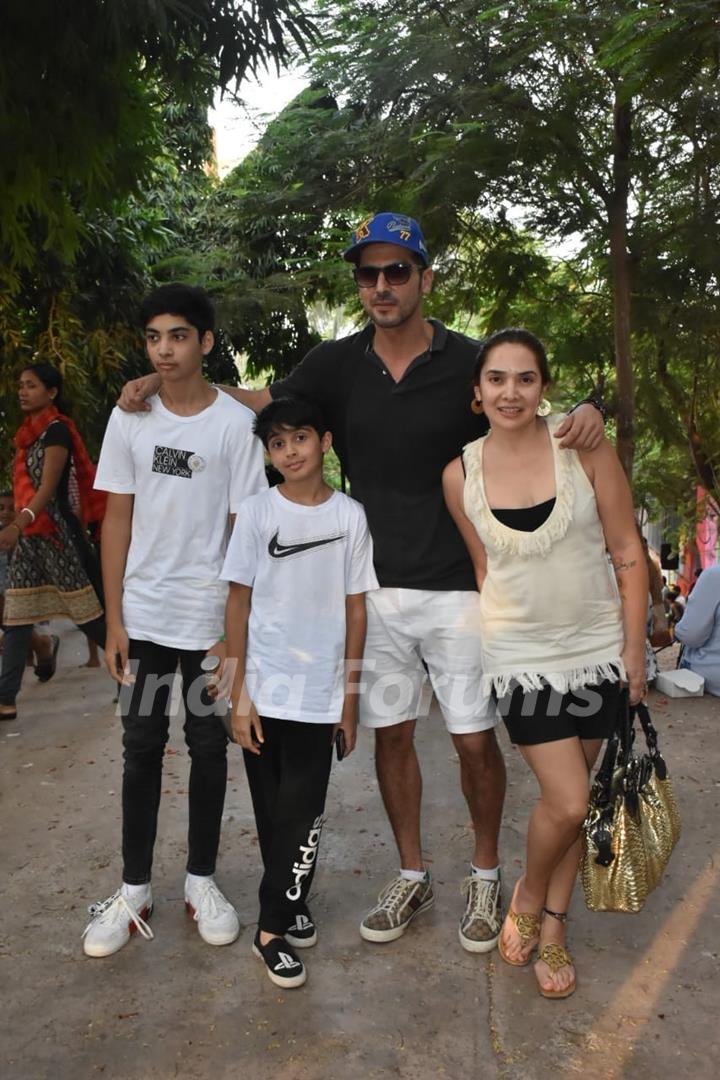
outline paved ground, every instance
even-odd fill
[[[640,1076],[660,1080],[684,1073],[698,1080],[718,1076],[719,843],[720,703],[716,699],[650,700],[682,804],[684,835],[664,882],[639,916],[592,915],[577,895],[572,912],[572,945],[577,959],[579,990],[567,1003],[541,1000],[531,971],[509,969],[496,956],[473,957],[460,950],[456,934],[462,902],[458,887],[470,854],[470,836],[452,747],[439,725],[426,720],[417,738],[426,780],[424,828],[436,883],[436,905],[397,942],[383,946],[364,944],[357,933],[359,918],[397,865],[375,782],[369,740],[333,774],[314,908],[322,939],[307,956],[310,977],[303,990],[280,993],[250,953],[259,869],[258,852],[240,754],[233,747],[219,881],[239,909],[245,927],[236,945],[218,950],[204,944],[185,915],[182,899],[187,764],[177,732],[168,754],[155,869],[155,941],[134,941],[112,959],[87,960],[79,947],[88,902],[106,897],[118,884],[120,751],[110,683],[102,672],[77,669],[85,650],[79,632],[64,628],[58,675],[42,688],[28,677],[19,720],[0,728],[3,892],[0,955],[3,1006],[2,1075],[7,1080],[230,1078],[293,1080],[467,1077],[533,1080],[585,1074],[601,1080]],[[516,878],[533,784],[503,735],[511,782],[502,839],[507,892]]]

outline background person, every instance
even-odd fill
[[[682,619],[686,608],[686,600],[677,584],[674,584],[669,591],[669,601],[670,609],[668,619],[670,626],[673,627]]]
[[[81,516],[81,510],[79,490],[76,472],[71,469],[68,486],[68,492],[70,505],[76,516]],[[90,638],[87,638],[88,658],[80,667],[97,668],[101,667],[98,644]],[[98,563],[100,562],[99,551],[99,541],[100,523],[94,523],[92,534],[89,539]]]
[[[505,787],[504,762],[495,738],[496,711],[482,690],[475,576],[464,544],[443,502],[441,471],[465,444],[488,431],[487,418],[472,409],[471,382],[479,343],[423,316],[423,301],[432,289],[433,273],[421,226],[406,215],[382,212],[369,217],[354,230],[344,258],[350,262],[368,324],[358,333],[314,347],[287,378],[262,391],[224,388],[256,412],[275,398],[289,394],[309,398],[320,405],[354,496],[365,508],[374,546],[376,571],[381,588],[367,598],[368,625],[359,722],[375,730],[375,758],[379,786],[398,849],[400,869],[360,924],[364,939],[382,943],[401,937],[412,919],[434,903],[431,879],[423,859],[420,826],[422,779],[414,742],[417,711],[427,668],[460,762],[460,780],[475,832],[469,874],[463,883],[466,902],[459,929],[460,943],[470,952],[488,951],[495,946],[502,921],[498,837]],[[601,440],[603,423],[597,407],[585,403],[557,429],[566,444],[590,448]],[[140,379],[127,387],[120,404],[139,409],[154,383]],[[390,683],[387,701],[382,687]]]
[[[631,491],[613,447],[606,441],[591,455],[560,449],[552,435],[559,419],[538,417],[538,407],[551,378],[542,342],[525,330],[509,329],[494,334],[483,343],[477,362],[475,393],[491,423],[490,435],[472,443],[445,469],[443,481],[449,507],[472,555],[481,595],[483,669],[509,733],[538,780],[540,797],[529,819],[526,870],[516,885],[498,945],[502,956],[510,965],[525,965],[538,946],[535,974],[543,997],[567,997],[575,990],[575,970],[565,946],[565,926],[580,856],[580,828],[587,812],[590,771],[604,739],[615,730],[622,678],[627,678],[631,702],[638,702],[645,692],[645,631],[648,585],[645,557],[635,523]],[[611,556],[620,593],[620,600],[607,562],[606,547]]]
[[[680,667],[688,668],[705,678],[705,689],[709,694],[720,697],[720,564],[706,568],[697,576],[684,613],[675,627],[675,637],[684,645]]]
[[[0,551],[14,551],[9,567],[3,618],[5,631],[0,680],[0,719],[12,719],[17,715],[15,701],[21,684],[34,623],[55,617],[68,617],[93,641],[103,646],[105,637],[99,570],[87,538],[86,525],[103,518],[105,499],[92,489],[96,470],[62,399],[62,374],[51,364],[28,365],[19,376],[19,403],[25,418],[15,436],[16,452],[13,471],[14,502],[17,509],[12,521],[0,531]],[[72,511],[68,497],[68,481],[72,464],[77,475],[81,510],[80,518]],[[49,661],[54,671],[54,656]]]
[[[41,681],[46,681],[54,675],[57,650],[59,644],[59,637],[49,634],[48,623],[44,621],[34,625],[27,657],[27,663],[32,664]],[[14,498],[11,491],[0,492],[0,531],[12,523],[15,518]],[[0,628],[3,626],[4,596],[7,585],[9,563],[14,547],[7,551],[0,551]],[[2,639],[0,635],[0,652],[2,652]]]
[[[659,564],[651,553],[648,543],[638,528],[647,568],[649,587],[648,596],[647,631],[645,647],[646,655],[646,683],[652,686],[659,672],[659,667],[655,649],[659,650],[668,647],[673,641],[663,596],[663,578]]]

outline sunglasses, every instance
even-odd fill
[[[405,284],[410,280],[413,270],[418,270],[421,274],[425,268],[414,264],[400,261],[379,266],[366,265],[355,267],[353,271],[354,280],[359,288],[370,288],[376,286],[379,276],[382,273],[386,283],[391,286],[397,286]]]

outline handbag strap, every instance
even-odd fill
[[[617,736],[613,736],[608,740],[601,764],[597,771],[595,778],[594,783],[607,797],[605,801],[609,800],[610,788],[617,760],[619,745],[619,740]]]
[[[657,748],[657,732],[652,723],[647,705],[643,701],[639,702],[630,709],[631,716],[637,716],[639,719],[644,732],[648,748],[651,752]]]
[[[629,708],[629,699],[627,691],[623,689],[620,695],[614,732],[607,742],[604,754],[593,783],[593,789],[598,806],[609,807],[611,802],[613,781],[618,767],[626,769],[631,755],[633,738],[633,731]]]
[[[621,688],[618,706],[618,713],[617,728],[622,754],[622,764],[626,766],[631,757],[635,738],[634,719],[634,710],[630,707],[628,687]]]
[[[667,778],[667,766],[659,750],[657,732],[652,722],[647,705],[642,701],[631,707],[630,712],[633,718],[636,714],[640,721],[645,737],[648,751],[657,775],[661,781]]]

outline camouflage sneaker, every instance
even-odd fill
[[[459,927],[459,937],[462,947],[469,952],[489,952],[496,946],[501,931],[501,880],[491,881],[472,875],[462,882],[462,892],[467,898],[466,908]]]
[[[360,933],[363,939],[374,942],[387,942],[400,938],[416,914],[431,907],[434,902],[430,875],[427,871],[424,879],[418,882],[409,880],[399,876],[392,880],[379,895],[377,905],[365,916],[360,925]]]

